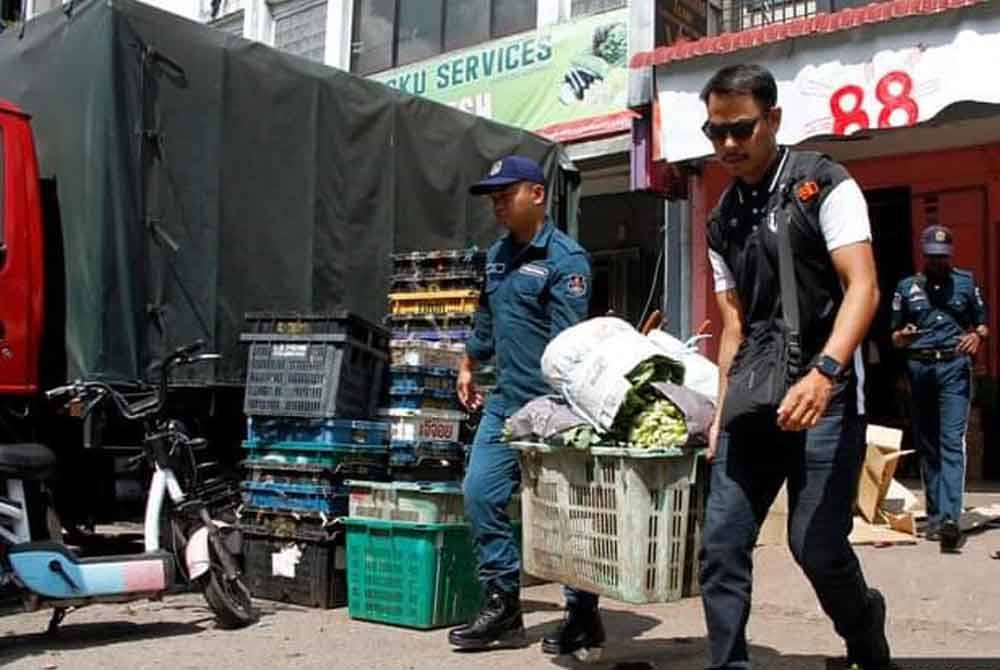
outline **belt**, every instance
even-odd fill
[[[908,358],[919,361],[927,362],[950,361],[965,355],[952,349],[943,350],[933,349],[920,349],[908,351],[907,354]]]

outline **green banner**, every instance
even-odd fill
[[[532,131],[541,131],[556,125],[620,113],[627,110],[628,9],[594,15],[571,23],[561,24],[487,43],[401,68],[378,73],[370,78],[405,92],[422,96],[480,116]]]

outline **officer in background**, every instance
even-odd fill
[[[592,286],[589,256],[579,244],[558,229],[546,215],[545,177],[538,163],[523,156],[508,156],[495,163],[486,178],[470,188],[471,195],[489,195],[497,221],[509,231],[488,250],[485,285],[457,382],[458,399],[469,409],[478,409],[484,398],[471,379],[476,365],[496,356],[497,387],[488,397],[472,447],[464,485],[465,510],[476,546],[478,575],[486,595],[483,607],[472,623],[449,632],[449,642],[460,649],[484,649],[499,646],[520,646],[526,643],[520,603],[520,561],[507,508],[521,481],[517,452],[501,439],[505,420],[532,399],[552,392],[541,375],[541,358],[547,344],[562,331],[587,317]],[[567,615],[560,627],[541,641],[546,654],[599,654],[606,638],[599,615],[597,595],[565,588]]]
[[[920,237],[925,267],[923,273],[902,279],[893,297],[891,326],[893,345],[905,350],[913,403],[912,422],[914,442],[920,457],[928,518],[926,538],[940,542],[942,551],[955,551],[964,543],[959,524],[963,503],[965,472],[965,437],[970,406],[972,360],[990,333],[986,325],[986,309],[981,290],[971,272],[951,267],[953,236],[947,227],[935,225],[926,228]]]

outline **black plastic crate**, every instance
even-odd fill
[[[388,331],[376,324],[368,321],[347,310],[339,310],[333,312],[323,313],[268,312],[264,311],[247,312],[244,317],[247,323],[245,335],[287,335],[291,336],[314,335],[343,335],[376,349],[386,349],[388,345]]]
[[[331,540],[317,541],[257,535],[252,527],[243,528],[245,567],[245,579],[253,596],[260,599],[271,600],[324,609],[343,606],[347,603],[346,551],[343,533],[337,533]]]
[[[250,342],[248,357],[246,391],[244,410],[247,415],[327,418],[366,418],[374,415],[381,397],[388,357],[388,339],[383,340],[386,346],[378,349],[343,335],[244,335],[240,339]]]

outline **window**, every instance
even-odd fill
[[[627,0],[572,0],[571,5],[571,17],[576,18],[605,12],[626,7],[628,5]]]
[[[447,0],[445,19],[444,52],[451,51],[476,45],[490,40],[491,15],[490,10],[491,0]]]
[[[319,62],[324,62],[326,27],[327,0],[289,0],[271,5],[275,35],[274,44],[275,48]]]
[[[355,0],[353,17],[351,71],[360,74],[368,74],[391,68],[394,64],[395,0]]]
[[[396,65],[403,65],[435,56],[442,52],[442,16],[443,0],[423,0],[411,2],[401,2],[398,9],[397,38],[397,52]]]
[[[354,0],[351,71],[363,76],[426,59],[454,50],[470,47],[490,40],[533,29],[537,24],[538,0]]]
[[[496,38],[532,29],[536,26],[537,18],[537,0],[526,1],[522,0],[492,0],[492,16],[491,37]]]

